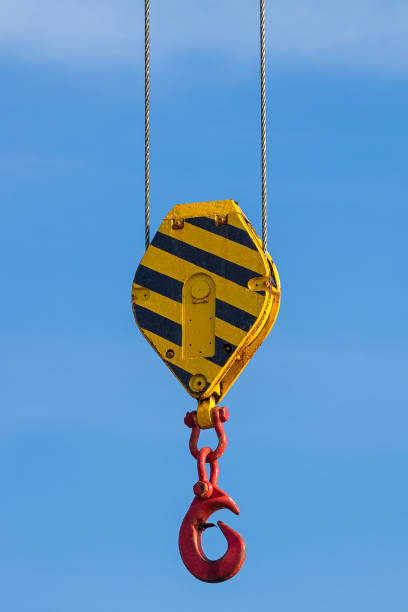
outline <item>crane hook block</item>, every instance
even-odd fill
[[[264,253],[259,237],[237,204],[233,199],[209,202],[176,205],[164,219],[145,253],[135,274],[132,292],[132,306],[136,322],[144,336],[191,396],[201,401],[212,397],[217,402],[221,400],[270,331],[277,317],[280,301],[280,283],[277,270],[269,254]]]

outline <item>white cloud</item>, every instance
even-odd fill
[[[292,0],[267,0],[268,45],[275,62],[307,62],[377,68],[388,71],[405,72],[408,64],[408,3],[400,0]],[[122,62],[143,60],[143,1],[138,0],[3,0],[0,4],[0,50],[3,56],[16,56],[24,59],[71,62]],[[185,53],[194,50],[213,50],[225,57],[242,59],[258,53],[258,0],[151,0],[153,59],[166,59],[180,52]]]

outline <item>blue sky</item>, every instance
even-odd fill
[[[182,417],[195,405],[141,337],[133,321],[130,304],[131,279],[143,253],[143,212],[144,200],[142,3],[29,1],[2,2],[0,10],[0,57],[2,77],[0,159],[1,250],[3,287],[1,306],[0,462],[2,466],[1,545],[1,608],[7,612],[127,612],[131,610],[207,610],[210,604],[243,611],[249,608],[287,612],[406,612],[408,602],[407,385],[407,255],[406,240],[408,185],[406,176],[408,11],[403,2],[268,2],[268,99],[269,249],[282,276],[282,306],[275,329],[223,401],[229,407],[228,449],[220,463],[220,484],[239,504],[241,516],[217,513],[244,536],[249,554],[241,573],[230,582],[215,586],[198,583],[185,571],[177,552],[178,528],[191,501],[196,474]],[[181,1],[177,3],[152,2],[152,229],[175,203],[235,198],[259,231],[260,190],[257,3]],[[223,553],[222,535],[210,529],[205,534],[205,550],[215,557]],[[203,440],[213,445],[210,431]]]

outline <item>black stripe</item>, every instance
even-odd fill
[[[138,305],[134,305],[135,315],[139,326],[143,329],[151,332],[179,346],[182,344],[182,326],[156,313]],[[232,353],[237,347],[220,338],[215,337],[215,353],[213,357],[207,357],[208,360],[221,367],[225,365]]]
[[[220,338],[216,337],[215,340],[215,355],[212,357],[207,357],[207,360],[212,362],[222,367],[228,360],[233,352],[237,347],[233,345]]]
[[[182,291],[183,283],[173,278],[153,270],[140,264],[135,275],[134,282],[155,292],[166,297],[182,303]],[[249,330],[255,322],[257,317],[224,301],[216,299],[216,317],[228,323],[245,331]]]
[[[257,273],[232,262],[180,241],[159,232],[157,232],[152,242],[153,246],[176,256],[182,259],[223,277],[248,289],[248,281],[258,275]]]
[[[134,279],[134,282],[152,291],[179,302],[182,302],[182,291],[183,283],[175,279],[153,270],[142,265],[138,266]]]
[[[166,363],[170,368],[183,385],[188,389],[189,389],[189,381],[192,375],[188,372],[176,365],[171,363],[170,361],[166,360]],[[206,389],[209,386],[207,385]]]
[[[175,365],[166,360],[166,363],[170,368],[183,385],[190,391],[189,382],[192,376],[193,375],[178,366]],[[205,392],[208,388],[210,383],[207,383],[203,389],[198,392],[194,391],[195,394],[199,395]]]
[[[216,225],[215,220],[204,217],[199,217],[195,218],[191,218],[184,220],[188,223],[223,237],[240,244],[253,250],[258,250],[248,233],[244,230],[228,224],[224,225]]]
[[[165,317],[147,309],[139,305],[134,305],[135,314],[138,325],[145,330],[149,331],[179,346],[182,346],[182,326]],[[226,363],[232,352],[236,347],[215,336],[215,353],[213,357],[209,357],[208,360],[222,367]],[[226,345],[230,349],[225,350]]]
[[[179,324],[174,322],[169,319],[151,311],[139,305],[134,305],[135,315],[137,322],[140,327],[157,335],[177,345],[181,346],[182,340],[182,326]]]
[[[216,302],[216,317],[247,332],[255,322],[257,317],[254,316],[247,312],[229,304],[221,300],[217,299]]]

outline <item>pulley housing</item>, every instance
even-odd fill
[[[277,317],[280,301],[280,284],[278,272],[269,254],[264,253],[260,239],[236,202],[232,200],[216,201],[177,205],[167,214],[146,251],[135,274],[132,292],[132,307],[137,324],[144,336],[191,396],[201,401],[211,397],[217,402],[221,400],[270,331]]]

